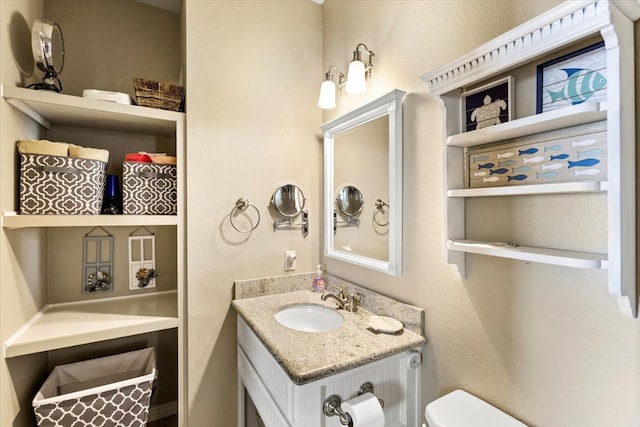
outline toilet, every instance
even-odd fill
[[[456,390],[428,404],[425,410],[425,417],[430,427],[527,427],[527,426],[493,406],[463,390]]]

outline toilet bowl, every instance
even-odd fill
[[[484,401],[462,390],[456,390],[428,404],[425,410],[425,416],[430,427],[528,427],[522,423]]]

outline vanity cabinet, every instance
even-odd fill
[[[374,394],[384,401],[385,426],[407,427],[420,425],[420,374],[421,370],[416,351],[410,350],[343,372],[302,384],[295,384],[243,319],[238,315],[237,326],[238,346],[237,350],[239,382],[238,387],[238,427],[250,427],[249,418],[257,418],[255,414],[246,414],[247,403],[246,396],[250,397],[262,422],[265,427],[341,427],[338,416],[327,417],[323,413],[323,403],[330,395],[339,395],[343,401],[357,397],[359,386],[370,381],[374,387]]]
[[[634,49],[634,17],[622,3],[592,0],[567,2],[481,46],[466,55],[421,77],[429,86],[430,92],[440,99],[443,110],[444,191],[446,255],[449,263],[455,265],[464,279],[466,254],[478,254],[571,267],[608,270],[609,293],[617,296],[622,313],[637,316],[636,283],[635,176]],[[569,135],[585,135],[602,130],[606,133],[604,149],[606,177],[593,180],[584,179],[536,184],[506,185],[469,188],[469,150],[475,147],[497,147],[524,141],[549,141]],[[538,65],[597,43],[603,41],[606,54],[607,98],[604,102],[582,102],[559,109],[536,114],[536,78]],[[529,227],[541,231],[532,244],[522,241],[500,241],[503,236],[528,236],[524,233],[501,233],[500,227],[478,227],[484,215],[501,202],[496,197],[514,198],[514,204],[526,198],[536,198],[534,202],[548,203],[550,197],[555,204],[547,204],[559,215],[572,216],[569,203],[589,205],[595,200],[603,205],[603,229],[585,231],[605,236],[606,246],[594,251],[577,248],[575,236],[556,230],[545,235],[545,224],[536,223],[536,214],[527,214],[526,209],[512,210],[511,218],[505,215],[505,228]],[[515,114],[508,122],[465,132],[463,126],[461,95],[507,76],[515,76],[515,96],[508,101],[515,106]],[[540,152],[541,158],[549,162],[549,153]],[[475,235],[469,235],[470,224],[475,224]]]
[[[3,252],[2,259],[2,287],[18,295],[33,294],[33,308],[16,307],[20,300],[2,298],[2,311],[12,315],[11,322],[19,323],[8,336],[3,328],[3,355],[8,372],[14,383],[27,382],[36,389],[16,387],[14,399],[22,412],[29,412],[31,399],[52,365],[128,350],[130,346],[155,346],[159,369],[157,395],[163,396],[159,406],[168,414],[175,413],[177,405],[182,411],[185,392],[185,236],[184,204],[185,144],[184,113],[174,112],[2,85],[2,102],[9,104],[8,110],[25,123],[25,135],[33,134],[36,128],[44,130],[45,138],[111,150],[110,163],[123,162],[119,153],[162,148],[177,157],[177,215],[22,215],[17,211],[18,194],[15,140],[1,140],[3,166],[14,165],[2,171],[1,184],[3,191],[14,191],[12,204],[3,199],[1,219]],[[85,294],[81,292],[81,268],[82,238],[99,226],[115,236],[113,290],[109,292]],[[127,251],[128,237],[141,227],[156,235],[156,267],[159,272],[156,288],[129,290]],[[13,416],[3,408],[3,426]],[[26,374],[29,380],[19,379]]]

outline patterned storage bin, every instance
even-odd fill
[[[175,165],[170,165],[136,162],[123,162],[123,214],[172,215],[177,215],[177,173]]]
[[[20,214],[100,214],[104,191],[107,163],[98,160],[34,154],[20,154]]]
[[[38,427],[64,427],[81,426],[104,427],[144,427],[147,422],[153,382],[157,375],[154,348],[139,350],[55,367],[32,401]]]

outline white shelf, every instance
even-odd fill
[[[78,302],[47,305],[4,343],[4,357],[8,358],[62,348],[178,327],[177,302],[177,291],[169,291],[128,297],[119,297],[103,299],[94,299],[88,302]]]
[[[576,105],[527,117],[480,129],[463,133],[452,135],[447,138],[447,145],[458,147],[471,147],[535,134],[607,119],[607,104],[595,102]]]
[[[174,226],[178,224],[178,217],[174,215],[20,215],[15,212],[2,212],[2,228],[9,228],[59,227],[120,226]]]
[[[607,191],[608,186],[608,182],[604,181],[586,181],[582,182],[551,183],[545,184],[528,185],[476,188],[447,190],[447,197],[480,197],[503,196],[530,195],[557,194],[599,192]]]
[[[448,249],[455,251],[500,257],[526,261],[551,264],[577,268],[604,269],[608,268],[607,255],[543,248],[520,246],[515,246],[510,244],[499,242],[483,242],[467,240],[448,240],[447,245]]]
[[[61,94],[48,91],[40,91],[4,85],[0,85],[0,92],[7,102],[46,128],[51,129],[53,123],[62,125],[124,131],[159,135],[176,136],[176,123],[184,120],[184,113],[131,105],[119,104],[111,102]]]

